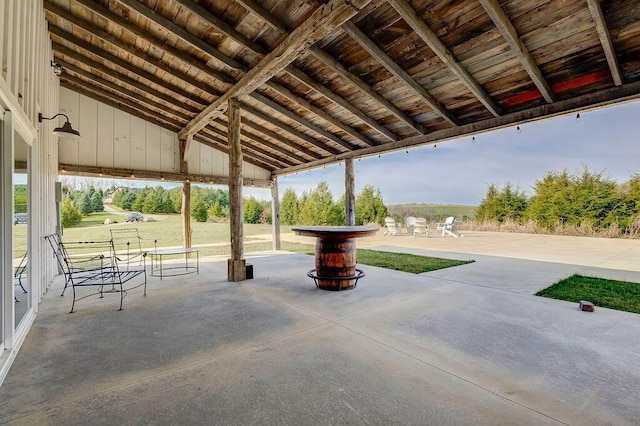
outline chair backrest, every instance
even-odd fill
[[[415,218],[414,228],[423,229],[425,229],[427,226],[427,222],[426,218],[422,217],[417,217],[419,218]]]
[[[143,262],[146,255],[142,247],[142,239],[137,228],[123,228],[121,229],[115,228],[110,230],[114,253],[118,260],[124,264],[128,265],[135,262],[139,264]],[[154,240],[154,251],[156,248],[157,240]]]
[[[395,220],[391,217],[386,217],[385,220],[385,224],[386,226],[391,228],[391,227],[395,228],[396,227]]]
[[[407,226],[414,226],[414,225],[416,222],[416,218],[412,216],[408,216],[406,219],[406,222]]]
[[[446,218],[445,223],[447,225],[452,225],[454,222],[455,218],[454,216],[450,216]]]

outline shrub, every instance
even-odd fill
[[[82,219],[82,215],[78,209],[75,206],[69,197],[65,197],[61,205],[61,222],[63,227],[71,227],[75,226],[80,223]]]

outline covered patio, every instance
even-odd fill
[[[417,277],[373,268],[354,292],[318,292],[304,275],[310,268],[308,257],[280,252],[278,176],[345,162],[345,225],[355,224],[356,159],[476,135],[560,115],[568,115],[640,98],[640,0],[293,0],[0,0],[0,188],[0,382],[0,417],[16,423],[178,423],[349,423],[529,423],[552,422],[633,423],[638,417],[638,359],[631,343],[637,342],[637,315],[601,310],[589,317],[564,303],[531,297],[532,292],[580,267],[570,261],[508,257],[499,242],[487,254],[499,259]],[[205,263],[196,279],[154,282],[147,298],[132,292],[119,314],[101,300],[89,301],[70,317],[65,299],[56,295],[61,281],[44,236],[60,230],[58,215],[62,194],[58,174],[181,182],[183,190],[183,246],[191,247],[190,190],[193,183],[229,186],[231,257]],[[246,281],[243,222],[243,187],[269,188],[273,197],[273,252],[254,258],[255,279]],[[15,301],[14,261],[26,253],[26,280],[21,302]],[[593,259],[607,259],[605,244],[594,247]],[[620,265],[610,268],[629,278],[635,275]],[[26,214],[27,224],[14,225],[17,213]],[[20,207],[16,200],[17,187],[23,191]],[[479,248],[461,253],[480,257]]]
[[[619,279],[640,280],[640,271],[606,269],[588,265],[594,261],[575,255],[571,263],[548,262],[455,252],[459,240],[441,238],[441,250],[401,246],[401,240],[380,249],[475,260],[472,264],[416,275],[362,265],[368,275],[350,292],[328,292],[316,289],[305,273],[314,262],[311,256],[274,251],[247,256],[257,271],[255,278],[240,285],[227,282],[225,258],[210,258],[201,263],[201,275],[151,281],[147,297],[132,292],[126,299],[125,311],[117,312],[117,301],[95,299],[82,304],[72,316],[68,315],[69,297],[58,297],[59,283],[44,296],[38,317],[0,391],[0,411],[10,424],[426,424],[635,424],[640,415],[640,361],[636,352],[640,322],[639,315],[599,308],[593,314],[579,311],[576,304],[532,296],[536,291],[575,272]],[[500,239],[487,232],[468,236],[492,244],[517,245],[523,236]],[[631,270],[631,260],[623,260],[630,247],[606,248],[603,254]],[[543,236],[546,248],[563,247],[563,237]],[[587,242],[583,255],[596,246]]]

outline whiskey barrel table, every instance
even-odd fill
[[[367,226],[320,226],[298,227],[292,229],[296,235],[316,237],[315,264],[316,268],[308,272],[308,276],[314,279],[317,287],[324,290],[332,290],[337,291],[355,288],[357,281],[365,275],[363,271],[356,268],[356,251],[355,238],[364,237],[375,235],[380,229],[376,226],[369,225]]]

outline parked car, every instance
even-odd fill
[[[15,214],[14,217],[14,225],[21,224],[26,224],[27,222],[27,214],[25,213],[23,214]]]
[[[132,212],[134,213],[129,213],[126,217],[126,221],[129,222],[142,222],[143,220],[143,214],[139,212]]]

